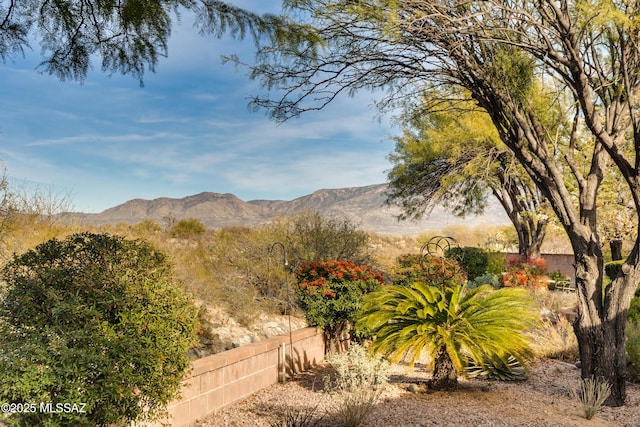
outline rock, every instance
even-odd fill
[[[416,384],[411,384],[407,387],[407,391],[408,391],[412,393],[417,393],[420,391],[420,387]]]

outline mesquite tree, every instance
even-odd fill
[[[286,28],[278,16],[271,14],[258,15],[223,1],[215,0],[147,0],[103,1],[93,0],[71,1],[17,0],[0,0],[0,61],[12,60],[32,47],[31,43],[40,43],[42,61],[37,68],[62,80],[84,80],[93,60],[100,59],[102,71],[109,73],[119,73],[137,78],[142,85],[145,70],[154,71],[160,57],[168,56],[167,45],[175,20],[179,20],[183,12],[192,12],[195,16],[195,26],[204,35],[220,36],[224,34],[242,38],[248,35],[256,39],[266,34],[295,37],[296,27]]]
[[[468,110],[457,113],[450,111],[420,113],[410,118],[401,136],[396,137],[396,150],[388,157],[394,166],[388,173],[389,185],[387,203],[399,205],[402,209],[400,219],[419,218],[437,206],[443,206],[461,217],[471,214],[484,213],[490,194],[497,199],[514,226],[518,237],[518,253],[525,258],[539,258],[549,219],[547,203],[540,192],[515,160],[509,149],[502,143],[496,130],[486,113],[472,110],[473,105],[465,105]]]
[[[255,105],[268,108],[275,119],[282,120],[326,105],[342,92],[380,88],[388,90],[380,106],[414,108],[420,96],[446,88],[447,93],[473,101],[488,113],[501,138],[550,204],[568,236],[574,251],[579,312],[575,325],[584,375],[613,385],[608,405],[624,405],[626,360],[624,331],[627,311],[640,276],[640,241],[637,237],[618,277],[610,284],[603,286],[604,261],[598,229],[598,190],[609,168],[617,168],[628,188],[636,211],[640,210],[640,111],[637,107],[640,72],[639,34],[640,6],[633,2],[568,0],[533,1],[527,0],[452,0],[448,1],[424,0],[293,0],[284,2],[293,8],[292,19],[306,19],[322,39],[319,50],[317,39],[282,40],[259,49],[252,75],[269,87],[279,88],[275,98],[256,97]],[[532,93],[544,93],[563,110],[562,126],[552,133],[548,123],[548,110],[532,102]]]

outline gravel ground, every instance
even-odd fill
[[[640,385],[627,384],[627,404],[619,408],[603,408],[590,422],[584,418],[577,402],[571,395],[571,390],[577,387],[579,380],[579,371],[574,365],[552,360],[542,360],[532,368],[528,380],[520,382],[501,382],[481,380],[462,380],[456,392],[425,392],[422,384],[428,377],[428,373],[419,367],[411,371],[395,365],[393,375],[363,427],[473,426],[477,427],[500,426],[543,427],[570,426],[640,426]],[[316,407],[314,418],[323,417],[319,426],[339,426],[335,413],[341,399],[338,395],[322,392],[322,378],[327,372],[323,365],[310,372],[298,375],[294,380],[283,384],[277,384],[259,392],[245,400],[224,409],[199,422],[198,427],[270,426],[282,417],[289,410],[306,412]],[[413,384],[418,384],[418,392],[407,391]]]

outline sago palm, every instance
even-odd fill
[[[506,366],[510,355],[522,363],[530,356],[529,340],[522,333],[535,326],[539,319],[539,313],[536,304],[525,289],[506,288],[495,291],[488,285],[468,290],[465,285],[437,287],[417,282],[411,286],[388,286],[365,297],[359,324],[374,335],[373,350],[390,357],[395,363],[407,356],[412,366],[425,349],[434,359],[433,376],[429,386],[434,389],[451,389],[457,386],[458,373],[462,373],[465,365],[470,360],[481,367],[493,360],[503,361]]]

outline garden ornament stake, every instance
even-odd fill
[[[462,272],[461,265],[463,255],[457,242],[453,237],[445,236],[434,236],[427,241],[420,249],[420,265],[423,270],[431,280],[439,282],[443,285],[451,278]],[[459,249],[455,251],[457,256],[453,259],[447,258],[447,254],[453,249]],[[439,261],[433,262],[434,258]]]
[[[285,282],[287,298],[287,307],[289,328],[290,350],[290,358],[292,376],[296,374],[296,370],[294,361],[293,346],[292,334],[291,313],[291,302],[289,285],[288,274],[288,268],[289,264],[288,261],[286,248],[283,243],[279,242],[274,242],[269,249],[269,254],[271,255],[276,247],[276,246],[280,248],[282,252],[283,256],[283,265],[285,273]]]

